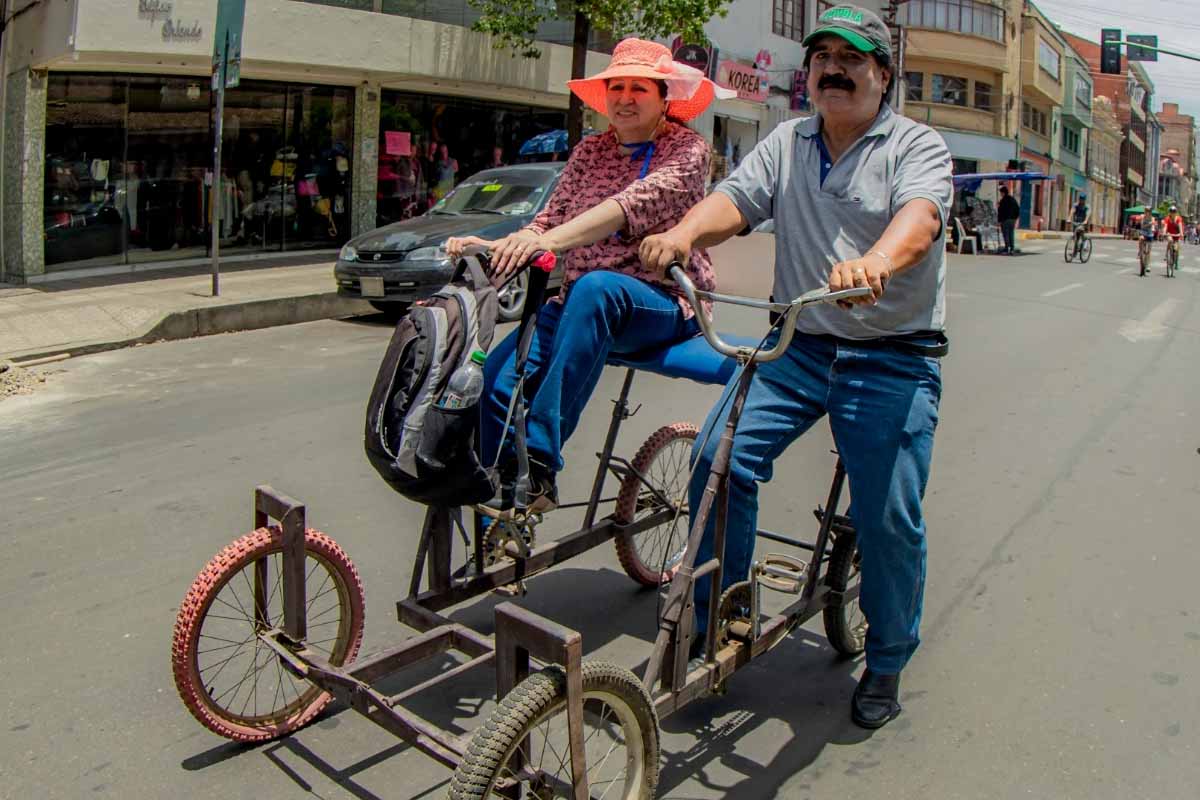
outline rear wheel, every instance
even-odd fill
[[[674,423],[661,428],[649,437],[639,449],[632,462],[633,472],[625,477],[619,490],[614,518],[622,524],[628,524],[668,508],[673,510],[672,518],[655,527],[636,534],[621,534],[613,540],[621,566],[633,580],[647,587],[656,587],[670,581],[678,570],[686,549],[689,517],[687,508],[691,450],[699,432],[696,426],[689,423]]]
[[[861,654],[865,648],[867,621],[857,598],[851,601],[826,606],[823,613],[825,631],[830,644],[840,654],[851,657]],[[856,537],[851,531],[842,531],[836,538],[825,576],[825,582],[832,591],[842,592],[861,583],[861,569]]]
[[[552,666],[527,678],[505,696],[488,721],[476,731],[449,786],[449,800],[519,797],[543,800],[573,797],[566,706],[566,674],[559,666]],[[585,765],[590,797],[620,800],[653,800],[657,786],[659,770],[659,740],[657,718],[651,699],[635,675],[624,668],[604,663],[583,663],[582,670],[584,709],[583,730]]]
[[[283,624],[282,559],[282,532],[276,525],[244,535],[217,554],[199,574],[179,608],[172,646],[172,666],[177,689],[187,709],[206,727],[220,735],[241,742],[260,742],[283,736],[311,722],[331,699],[329,694],[293,675],[273,652],[260,641],[257,634]],[[355,567],[338,544],[318,530],[305,531],[305,565],[308,638],[303,644],[337,667],[353,661],[362,639],[364,607],[362,585]]]

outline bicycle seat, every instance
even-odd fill
[[[673,378],[680,378],[706,384],[725,385],[736,368],[735,360],[720,354],[711,347],[702,335],[698,335],[664,348],[643,351],[627,354],[610,354],[608,364],[646,371]],[[752,347],[758,344],[758,340],[749,337],[720,334],[727,343]]]

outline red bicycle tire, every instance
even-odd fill
[[[174,629],[171,660],[176,687],[185,706],[202,725],[221,736],[238,742],[264,742],[284,736],[310,723],[331,700],[331,695],[314,688],[298,699],[300,705],[281,719],[265,724],[246,724],[225,713],[213,700],[205,687],[198,661],[198,644],[204,622],[216,598],[237,574],[254,562],[282,551],[282,530],[277,526],[258,529],[234,541],[219,552],[201,571],[189,589],[180,607]],[[349,616],[345,636],[338,636],[339,644],[331,648],[331,662],[336,666],[352,663],[357,654],[363,635],[364,603],[362,583],[356,568],[339,545],[322,532],[308,528],[305,533],[306,561],[313,557],[326,565],[342,584],[339,588],[339,607],[347,603]]]
[[[670,581],[679,569],[677,564],[665,570],[646,564],[638,552],[633,535],[622,534],[614,538],[614,544],[619,561],[626,574],[637,583],[647,587],[657,587]],[[678,422],[661,427],[647,438],[638,450],[631,463],[635,472],[646,476],[657,455],[666,447],[681,439],[695,440],[699,434],[699,429],[691,423]],[[636,520],[638,501],[644,486],[635,474],[630,474],[623,480],[618,494],[614,518],[618,523],[627,524]],[[644,536],[656,529],[635,535]],[[686,520],[684,534],[686,544]]]

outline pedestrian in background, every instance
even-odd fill
[[[1001,229],[1004,242],[1003,252],[1010,255],[1014,254],[1015,228],[1020,215],[1020,204],[1011,194],[1006,186],[1001,185],[999,189],[1001,196],[997,210],[997,216]]]

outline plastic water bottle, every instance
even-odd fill
[[[482,393],[484,381],[482,366],[487,355],[481,350],[472,351],[470,358],[453,373],[439,404],[441,408],[454,409],[468,407],[477,403]]]

